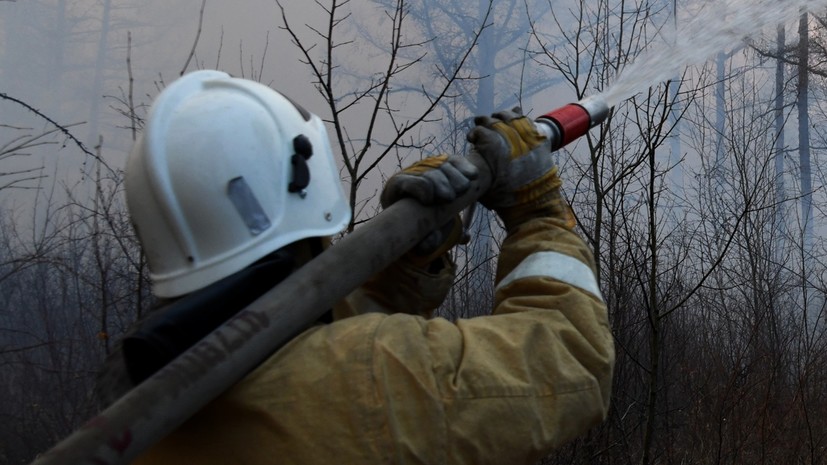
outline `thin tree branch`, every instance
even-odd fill
[[[189,65],[195,54],[197,46],[199,42],[202,30],[204,13],[206,2],[206,0],[202,0],[202,3],[200,8],[199,17],[198,27],[194,42],[192,48],[180,73],[178,74],[182,75],[185,73]]]

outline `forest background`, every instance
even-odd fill
[[[463,153],[471,117],[520,104],[531,117],[606,89],[644,51],[670,44],[680,26],[714,3],[695,0],[430,0],[422,3],[399,0],[249,0],[228,6],[207,0],[0,0],[0,379],[0,464],[25,464],[76,428],[100,408],[92,392],[99,366],[119,336],[153,305],[147,271],[124,207],[122,168],[154,96],[183,72],[210,67],[262,82],[291,96],[325,119],[355,216],[349,232],[378,212],[377,195],[384,179],[400,167],[435,152]],[[827,462],[827,340],[825,334],[827,244],[820,235],[825,223],[825,86],[825,14],[815,12],[765,30],[620,102],[604,124],[555,156],[565,179],[564,190],[578,215],[579,231],[595,250],[618,353],[611,413],[605,424],[544,459],[543,463],[606,464],[817,464]],[[485,314],[491,306],[495,258],[502,231],[494,216],[478,213],[472,242],[456,251],[461,269],[450,297],[439,313],[449,319]],[[750,0],[728,1],[739,8],[751,8]]]

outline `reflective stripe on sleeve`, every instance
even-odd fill
[[[530,277],[547,277],[574,286],[590,293],[602,300],[602,295],[596,277],[590,267],[576,258],[558,252],[546,251],[532,254],[527,257],[498,284],[496,290],[499,290],[517,280]]]

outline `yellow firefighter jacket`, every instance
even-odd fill
[[[253,464],[530,464],[601,422],[607,414],[614,357],[613,341],[594,272],[592,255],[583,241],[554,218],[536,218],[509,232],[499,256],[493,314],[454,322],[426,315],[439,304],[451,282],[450,274],[427,275],[396,264],[349,297],[349,305],[337,309],[337,321],[308,329],[136,461],[140,464]]]

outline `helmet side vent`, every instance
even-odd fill
[[[227,195],[238,212],[252,235],[256,236],[270,228],[271,222],[252,190],[243,177],[239,176],[229,181],[227,189]]]

